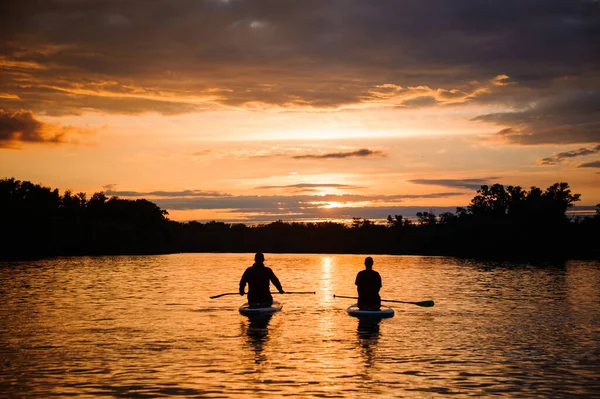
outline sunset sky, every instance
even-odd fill
[[[443,212],[467,205],[481,183],[546,187],[558,181],[568,181],[573,191],[582,194],[581,206],[600,204],[600,2],[596,0],[175,0],[7,0],[0,4],[0,178],[11,177],[65,190],[149,199],[168,211],[173,220],[213,220],[250,222],[363,218],[378,219],[391,214],[413,215],[420,210]]]

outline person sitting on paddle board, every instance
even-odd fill
[[[245,287],[248,283],[248,302],[251,307],[269,307],[273,304],[273,299],[270,291],[269,284],[271,281],[281,294],[285,293],[278,279],[270,268],[264,265],[264,255],[258,252],[255,256],[255,263],[246,269],[240,281],[239,293],[243,296],[245,293]]]
[[[379,291],[382,286],[381,278],[378,272],[372,270],[373,260],[371,257],[367,257],[364,262],[366,269],[359,272],[357,275],[355,283],[358,291],[358,306],[360,310],[379,310],[381,305],[381,300],[379,295]]]

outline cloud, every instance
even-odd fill
[[[542,158],[537,161],[537,165],[545,166],[546,165],[555,165],[562,162],[563,160],[578,157],[590,155],[600,152],[600,144],[594,147],[590,148],[584,148],[584,147],[574,150],[556,153],[551,157]]]
[[[600,142],[600,87],[597,92],[591,91],[578,91],[568,95],[562,94],[540,100],[519,110],[508,112],[501,112],[481,115],[472,120],[507,126],[497,133],[496,137],[511,143],[524,145],[553,144],[588,143]]]
[[[455,212],[456,207],[452,206],[440,207],[394,206],[373,206],[368,207],[328,208],[317,208],[303,209],[302,213],[279,211],[265,211],[261,209],[255,210],[229,210],[221,215],[221,220],[226,222],[254,224],[261,223],[270,223],[276,220],[283,220],[289,222],[297,221],[302,222],[324,220],[346,220],[350,221],[353,218],[362,218],[384,223],[388,215],[400,215],[410,219],[416,219],[416,212],[434,212],[438,214],[445,212]],[[206,222],[214,219],[200,220]]]
[[[286,202],[279,203],[280,207],[272,206],[260,206],[253,207],[248,202],[245,207],[231,208],[209,208],[219,211],[218,216],[200,220],[204,222],[215,220],[233,223],[246,223],[250,224],[263,223],[269,223],[275,220],[283,220],[289,222],[295,221],[336,220],[350,220],[355,217],[368,219],[374,221],[385,222],[388,215],[401,215],[409,219],[416,219],[417,212],[433,212],[437,215],[446,212],[456,212],[456,206],[412,206],[377,204],[367,206],[335,207],[331,208],[303,203],[299,206]],[[568,212],[575,215],[593,214],[596,207],[576,206]],[[183,208],[187,209],[206,209],[204,208]],[[464,206],[467,204],[457,204],[457,206]],[[171,212],[175,208],[168,208]],[[158,205],[164,208],[163,204]]]
[[[215,192],[211,191],[193,190],[171,191],[152,191],[148,192],[126,191],[115,190],[115,185],[111,184],[103,186],[106,195],[129,197],[198,197],[202,198],[209,197],[217,197],[221,198],[230,196],[230,194]]]
[[[198,112],[214,106],[325,109],[386,102],[412,107],[432,106],[440,102],[484,100],[479,90],[508,89],[516,81],[521,88],[539,94],[535,101],[546,99],[540,89],[550,87],[558,78],[595,76],[600,57],[596,49],[600,23],[599,2],[591,0],[509,0],[501,2],[477,2],[462,0],[405,1],[381,0],[372,3],[360,0],[283,2],[275,0],[251,1],[133,0],[125,2],[45,0],[32,7],[26,2],[12,2],[0,12],[0,68],[3,74],[0,92],[12,96],[5,108],[24,108],[56,115],[79,114],[85,112],[132,113],[155,112],[169,114]],[[599,92],[598,82],[586,85],[588,91]]]
[[[147,192],[129,191],[108,189],[104,194],[135,198],[144,197],[159,197],[151,200],[164,210],[173,211],[208,210],[222,214],[221,220],[237,220],[246,222],[269,221],[278,219],[293,220],[327,219],[361,217],[381,219],[390,214],[398,214],[401,203],[406,200],[447,198],[464,195],[460,192],[444,192],[425,194],[403,195],[370,195],[348,194],[304,195],[269,195],[265,196],[247,195],[236,196],[228,194],[195,190],[170,191],[160,190]],[[103,188],[115,188],[111,183]],[[240,219],[240,214],[246,215]]]
[[[483,185],[489,185],[491,181],[497,180],[499,177],[487,177],[485,178],[459,179],[416,179],[408,180],[408,182],[416,184],[432,185],[436,185],[448,187],[458,187],[462,188],[478,190]]]
[[[190,156],[195,157],[203,157],[211,154],[212,152],[212,150],[208,150],[208,149],[206,150],[198,151],[190,154]]]
[[[557,161],[557,159],[550,157],[546,157],[538,160],[536,164],[540,166],[551,166],[555,165],[560,161]]]
[[[319,154],[312,154],[298,155],[291,157],[294,159],[338,159],[354,157],[371,157],[375,156],[382,157],[386,155],[382,151],[365,149],[360,149],[354,151]]]
[[[56,124],[50,124],[37,120],[32,112],[23,110],[13,111],[6,111],[0,108],[0,148],[14,148],[18,147],[20,143],[36,143],[53,144],[64,143],[67,135],[76,130],[69,126],[63,126]]]
[[[109,184],[103,185],[102,188],[105,192],[105,193],[109,191],[115,190],[117,186],[117,184],[111,183]]]
[[[429,96],[420,96],[410,99],[406,100],[402,102],[402,105],[408,107],[418,107],[418,108],[438,105],[438,102],[435,97]]]
[[[432,199],[464,195],[458,192],[444,192],[431,194],[415,195],[338,195],[330,194],[326,195],[260,196],[233,196],[222,198],[169,198],[152,200],[159,206],[169,211],[188,210],[210,210],[221,214],[219,220],[243,222],[247,223],[268,222],[279,219],[291,221],[334,219],[342,219],[356,217],[375,219],[384,219],[390,214],[400,214],[410,207],[401,206],[402,201],[409,199],[427,198]],[[431,211],[432,207],[418,207],[419,210]],[[446,207],[444,211],[454,211],[456,207]],[[442,209],[436,206],[436,210]]]
[[[330,203],[342,204],[346,206],[368,202],[373,206],[381,206],[387,204],[394,204],[409,199],[429,198],[429,199],[450,197],[464,194],[459,192],[443,192],[430,194],[416,195],[357,195],[353,194],[301,195],[253,196],[234,196],[207,198],[209,197],[173,198],[158,199],[154,200],[161,207],[169,210],[218,209],[239,212],[279,212],[283,211],[304,214],[307,209],[321,208]]]
[[[600,160],[596,160],[596,161],[589,162],[578,165],[578,168],[600,168]]]
[[[571,158],[575,157],[584,156],[597,153],[600,152],[600,145],[598,145],[593,148],[589,149],[585,148],[580,148],[576,150],[561,152],[555,154],[555,158],[560,159]]]
[[[363,188],[358,186],[343,184],[339,184],[331,183],[327,184],[325,183],[321,184],[315,183],[299,183],[301,184],[285,185],[280,185],[260,186],[255,188],[260,189],[268,189],[291,188],[305,188],[309,189],[316,188],[343,188],[350,189]]]
[[[80,115],[86,112],[99,112],[115,114],[133,115],[147,113],[160,113],[164,115],[173,115],[202,112],[213,108],[201,98],[195,99],[176,98],[178,93],[147,93],[140,89],[115,85],[109,88],[104,86],[103,82],[86,84],[92,89],[71,88],[72,83],[66,82],[59,87],[55,85],[50,87],[36,82],[29,82],[26,87],[17,89],[9,88],[7,90],[18,90],[19,94],[2,102],[9,108],[19,107],[24,104],[40,113],[51,116]]]

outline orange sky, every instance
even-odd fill
[[[413,214],[418,210],[444,211],[468,204],[479,184],[497,184],[546,187],[557,181],[568,181],[573,191],[582,194],[581,206],[600,203],[600,87],[598,55],[592,45],[599,34],[600,18],[596,1],[546,1],[543,10],[516,2],[484,7],[457,0],[455,7],[426,7],[418,2],[291,2],[228,0],[139,3],[48,1],[34,9],[22,4],[10,4],[3,14],[0,53],[0,177],[13,177],[58,188],[153,200],[177,220],[271,221],[361,217],[377,219],[389,214]]]

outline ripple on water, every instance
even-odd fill
[[[248,254],[183,254],[151,257],[63,258],[36,262],[34,267],[0,264],[0,388],[9,397],[89,396],[128,397],[322,397],[326,398],[439,396],[594,397],[600,390],[600,264],[596,262],[568,262],[560,267],[546,268],[520,264],[484,264],[441,257],[375,256],[376,268],[384,278],[383,298],[417,301],[434,298],[435,308],[421,308],[408,305],[395,307],[396,317],[369,325],[347,316],[345,309],[352,302],[332,297],[332,293],[355,294],[354,277],[362,267],[364,256],[340,255],[268,255],[268,260],[287,290],[318,291],[315,295],[281,296],[284,309],[260,326],[239,315],[237,308],[246,300],[233,295],[212,300],[208,296],[234,290],[250,258]]]

